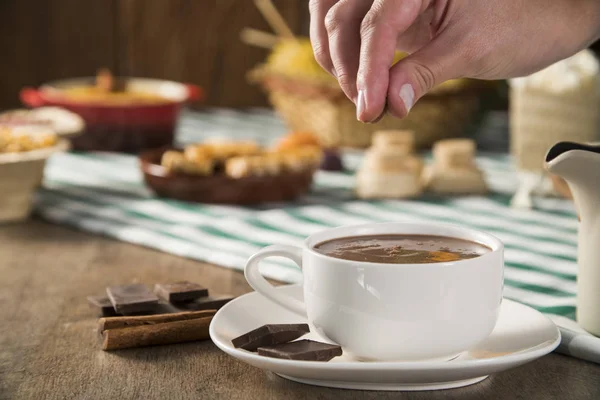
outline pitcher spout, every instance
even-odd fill
[[[589,145],[570,142],[561,142],[552,147],[546,155],[546,168],[549,172],[562,178],[566,181],[572,194],[575,207],[581,221],[585,223],[586,227],[593,225],[597,230],[595,221],[600,221],[600,145]]]
[[[596,186],[600,189],[600,145],[590,145],[571,142],[560,142],[553,146],[547,153],[545,162],[546,168],[549,172],[563,178],[572,186],[575,184],[582,184]]]

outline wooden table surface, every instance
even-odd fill
[[[365,392],[314,387],[287,381],[273,374],[249,366],[230,357],[216,348],[210,341],[106,353],[100,350],[96,336],[96,317],[85,302],[86,295],[101,294],[107,285],[140,282],[150,284],[163,281],[186,280],[201,282],[215,293],[243,294],[251,290],[240,273],[234,271],[75,231],[34,220],[30,222],[0,227],[0,399],[301,399],[366,399],[379,398],[424,399],[600,399],[600,366],[553,353],[524,366],[492,376],[481,383],[465,388],[434,392]]]

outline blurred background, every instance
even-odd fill
[[[36,86],[48,81],[79,76],[92,76],[102,65],[118,75],[145,76],[199,84],[206,90],[206,106],[241,107],[268,106],[267,99],[259,87],[248,84],[245,75],[250,68],[265,59],[266,51],[240,42],[240,31],[247,26],[270,32],[269,26],[251,0],[221,0],[217,1],[195,0],[113,0],[91,1],[69,0],[1,0],[0,8],[3,21],[0,25],[0,52],[3,56],[0,65],[0,108],[4,109],[19,106],[18,92],[25,85]],[[295,34],[308,35],[309,17],[307,0],[273,0],[275,5]]]
[[[247,26],[266,31],[271,30],[252,1],[244,0],[111,0],[91,1],[69,0],[1,0],[0,11],[3,21],[0,25],[0,53],[3,61],[0,65],[0,110],[20,106],[18,91],[25,85],[37,86],[47,81],[82,76],[93,76],[100,67],[107,67],[117,75],[151,77],[198,84],[204,88],[206,95],[204,105],[241,108],[267,105],[267,99],[259,87],[247,84],[246,71],[266,58],[266,50],[244,44],[240,39],[240,31]],[[309,18],[307,0],[279,0],[273,1],[295,34],[308,34]]]
[[[0,25],[0,111],[45,105],[58,105],[81,115],[87,125],[82,136],[73,140],[75,150],[104,150],[134,153],[159,146],[195,142],[217,135],[256,140],[265,145],[286,133],[311,132],[326,148],[369,148],[373,134],[379,130],[408,130],[415,132],[416,150],[428,150],[438,141],[449,138],[468,137],[474,140],[478,150],[514,154],[518,170],[530,170],[539,174],[543,166],[542,157],[549,145],[576,131],[590,132],[571,139],[584,140],[596,135],[596,114],[575,126],[570,116],[568,131],[538,135],[531,127],[531,115],[538,115],[540,132],[552,131],[557,125],[546,118],[564,103],[571,103],[568,97],[550,92],[543,94],[554,104],[548,109],[526,109],[539,92],[525,93],[523,110],[509,114],[509,90],[506,82],[477,82],[461,79],[444,84],[423,98],[404,120],[387,117],[375,125],[356,122],[354,105],[344,97],[335,81],[316,65],[308,42],[309,16],[307,0],[272,0],[273,7],[300,41],[283,40],[269,16],[255,1],[243,0],[200,1],[196,0],[107,0],[88,2],[76,0],[1,0],[0,8],[3,21]],[[103,68],[114,76],[160,79],[195,85],[202,94],[197,102],[189,92],[159,118],[152,112],[137,116],[117,107],[113,116],[89,108],[83,103],[72,104],[39,100],[40,92],[32,93],[29,100],[22,93],[23,88],[39,88],[47,83],[79,77],[93,77]],[[263,107],[274,109],[265,121],[264,115],[230,112],[252,110]],[[187,118],[179,118],[179,104],[210,114],[186,113]],[[215,120],[213,110],[228,110],[223,118]],[[250,39],[242,40],[242,32],[249,29],[255,34]],[[591,49],[597,53],[600,47],[597,42]],[[174,140],[175,121],[179,121]]]

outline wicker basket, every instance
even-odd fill
[[[355,105],[347,99],[337,84],[333,84],[329,81],[321,80],[293,79],[273,72],[263,65],[250,72],[249,79],[260,84],[267,91],[271,103],[281,115],[291,130],[298,131],[310,131],[317,135],[325,146],[334,147],[367,148],[371,143],[371,136],[376,131],[386,129],[410,129],[416,132],[416,148],[429,148],[436,140],[463,136],[479,109],[481,89],[477,84],[466,85],[454,90],[448,90],[426,95],[416,103],[407,117],[403,119],[398,119],[386,114],[377,124],[367,124],[357,121]]]
[[[562,141],[571,141],[585,143],[598,140],[600,130],[599,97],[593,88],[585,90],[562,93],[551,93],[532,88],[511,88],[510,95],[510,128],[511,152],[515,159],[517,170],[544,173],[544,162],[547,151],[556,143]]]

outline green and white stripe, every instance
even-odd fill
[[[247,258],[263,246],[274,243],[299,244],[307,235],[328,227],[377,221],[436,221],[465,225],[492,233],[501,239],[506,245],[505,296],[544,311],[573,317],[576,286],[577,219],[570,202],[559,199],[538,199],[535,211],[513,210],[508,207],[510,196],[516,187],[516,175],[506,155],[484,154],[477,159],[486,174],[494,193],[486,197],[439,198],[427,197],[417,200],[360,201],[353,196],[354,177],[351,173],[318,172],[312,192],[297,203],[272,205],[250,208],[193,204],[156,198],[144,187],[136,158],[120,154],[98,153],[81,154],[70,153],[53,155],[47,167],[44,187],[39,192],[36,200],[37,212],[48,220],[178,255],[242,270]],[[181,143],[198,141],[207,136],[240,137],[251,138],[267,145],[286,128],[272,113],[260,110],[244,113],[225,110],[213,110],[205,113],[186,113],[179,126],[178,138]],[[289,282],[300,282],[302,273],[287,260],[272,259],[264,262],[263,273],[269,277]],[[346,165],[353,169],[360,164],[360,153],[345,154]]]

